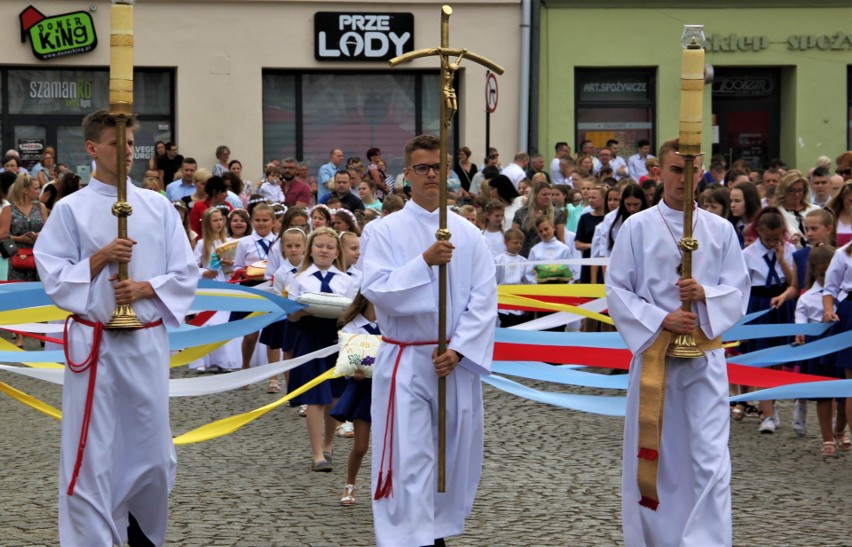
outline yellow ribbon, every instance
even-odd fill
[[[528,285],[523,284],[519,285],[498,285],[498,296],[519,296],[523,295],[544,296],[562,296],[599,298],[606,297],[604,284],[558,284]]]
[[[45,322],[55,320],[63,320],[70,314],[54,306],[40,306],[38,307],[28,308],[17,310],[12,310],[0,312],[0,325],[5,325],[25,323],[32,323]]]
[[[0,390],[12,398],[57,420],[61,420],[61,412],[57,409],[25,393],[14,388],[3,382],[0,382]]]

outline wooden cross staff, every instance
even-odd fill
[[[447,228],[447,178],[448,130],[458,109],[457,97],[453,85],[454,75],[464,57],[488,68],[498,75],[504,74],[503,68],[489,60],[465,49],[449,48],[449,19],[452,13],[452,8],[444,4],[441,15],[441,46],[437,48],[420,49],[394,58],[389,61],[391,68],[423,57],[440,56],[441,69],[440,142],[440,158],[439,229],[436,234],[437,240],[450,240],[451,234]],[[446,461],[446,377],[440,377],[438,385],[439,434],[438,439],[438,492],[445,493]],[[447,265],[440,265],[439,271],[438,356],[446,352],[447,316]]]

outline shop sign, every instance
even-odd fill
[[[315,59],[322,61],[385,61],[413,50],[414,38],[414,18],[412,13],[362,13],[318,12],[314,16],[315,36]]]
[[[618,77],[597,77],[592,81],[585,81],[580,84],[580,101],[606,101],[647,100],[649,96],[648,80],[644,78]]]
[[[21,164],[27,167],[29,167],[40,161],[42,153],[45,147],[45,141],[42,139],[18,139],[17,144],[17,148],[20,155]]]
[[[743,97],[765,97],[771,94],[773,87],[773,83],[770,78],[758,77],[717,77],[712,84],[712,93],[714,97],[728,96]]]
[[[28,6],[19,16],[21,28],[21,40],[23,44],[29,36],[32,51],[35,57],[41,60],[45,60],[90,52],[97,47],[97,39],[94,23],[90,14],[85,11],[77,11],[48,17],[32,6]]]
[[[823,34],[789,35],[783,43],[787,44],[787,49],[793,51],[805,51],[813,49],[825,51],[852,51],[852,34],[841,32],[829,35]],[[736,34],[725,36],[718,34],[712,34],[705,43],[707,52],[745,52],[749,51],[756,52],[767,49],[771,43],[768,37],[763,35],[747,36],[740,36]]]

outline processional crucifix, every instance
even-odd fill
[[[466,49],[449,48],[449,19],[452,14],[452,7],[443,5],[441,15],[441,47],[435,48],[421,49],[398,56],[389,61],[391,68],[423,57],[440,56],[441,76],[440,134],[440,158],[439,229],[436,234],[437,240],[450,240],[451,234],[447,228],[447,178],[448,130],[458,109],[457,97],[453,85],[454,77],[463,58],[467,58],[487,68],[499,75],[503,74],[503,68],[489,60]],[[439,434],[438,439],[438,492],[445,492],[446,460],[446,377],[440,377],[438,385]],[[447,265],[440,265],[439,273],[438,356],[446,352],[447,316]]]

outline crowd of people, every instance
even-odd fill
[[[462,146],[454,157],[439,158],[433,142],[406,152],[406,170],[399,174],[390,173],[379,148],[368,148],[364,161],[335,148],[314,176],[308,165],[293,158],[269,161],[256,182],[249,182],[227,145],[216,148],[216,163],[207,170],[192,157],[179,155],[176,144],[158,142],[139,187],[164,195],[172,205],[201,278],[255,285],[267,282],[276,293],[294,298],[313,291],[352,297],[353,303],[340,322],[300,312],[232,342],[189,366],[198,372],[225,372],[301,356],[335,343],[338,331],[375,334],[412,310],[393,300],[405,283],[415,283],[421,273],[411,268],[412,277],[394,288],[377,264],[396,260],[374,249],[368,257],[361,253],[375,236],[405,255],[406,239],[388,240],[388,217],[424,202],[423,185],[437,177],[442,162],[447,161],[449,204],[489,252],[498,284],[541,283],[603,283],[607,266],[563,262],[567,259],[610,257],[623,226],[633,214],[659,204],[664,194],[661,165],[647,140],[637,142],[637,153],[626,159],[618,155],[620,142],[613,139],[597,150],[591,141],[583,141],[576,156],[565,141],[558,143],[549,165],[543,156],[519,152],[503,167],[497,149],[490,149],[481,166],[471,161],[472,150]],[[745,258],[751,283],[748,311],[773,310],[758,320],[765,323],[839,321],[831,332],[850,328],[850,303],[846,296],[852,283],[852,151],[834,159],[820,157],[812,168],[789,169],[779,160],[760,170],[739,159],[729,167],[722,156],[713,157],[696,190],[697,206],[730,222]],[[357,474],[368,446],[370,423],[377,418],[384,433],[386,417],[370,415],[371,379],[357,377],[326,382],[291,401],[306,420],[312,471],[327,472],[334,468],[334,436],[355,437],[340,504],[355,504]],[[53,208],[83,186],[78,176],[56,161],[56,151],[50,147],[28,173],[12,153],[3,159],[0,240],[10,239],[20,249],[32,249]],[[852,447],[845,430],[852,402],[817,401],[817,413],[822,439],[820,453],[827,457]],[[797,371],[852,379],[852,360],[848,350],[796,366]],[[744,404],[731,405],[731,417],[760,416],[759,432],[772,434],[781,422],[772,402],[761,402],[758,408]],[[334,356],[314,359],[284,375],[287,392],[296,389],[335,365]],[[38,281],[37,268],[17,260],[2,260],[8,281]],[[506,328],[532,319],[527,312],[500,309],[498,324]],[[798,401],[792,423],[797,434],[804,435],[808,401]],[[427,265],[446,263],[452,246],[428,250]],[[779,338],[746,342],[735,351],[751,351],[785,342]],[[220,312],[208,319],[207,325],[239,320],[248,313]],[[565,330],[604,331],[606,326],[591,320],[565,326]],[[409,339],[399,332],[391,332],[401,354]],[[275,376],[265,387],[270,394],[283,389]],[[411,154],[429,158],[430,163],[411,164]],[[480,363],[491,358],[471,343]],[[374,458],[383,455],[384,446],[374,446]],[[732,395],[745,389],[731,385]],[[372,463],[381,470],[384,460]]]

